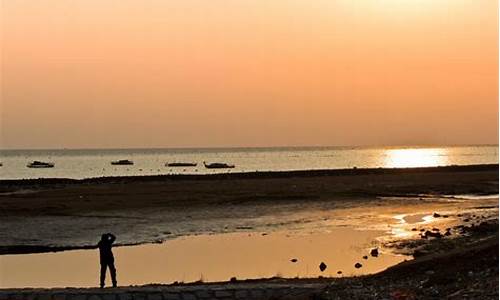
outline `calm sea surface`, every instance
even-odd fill
[[[378,148],[356,147],[319,147],[297,148],[243,148],[179,149],[122,149],[62,150],[0,150],[0,161],[3,165],[0,169],[0,179],[43,178],[73,178],[77,179],[107,176],[154,175],[165,174],[206,174],[213,173],[324,169],[385,167],[389,168],[431,166],[464,165],[498,163],[498,145],[492,146],[419,147],[384,147]],[[25,166],[34,160],[54,162],[56,167],[48,169],[30,169]],[[234,169],[206,169],[202,162],[223,162],[236,165]],[[164,166],[166,162],[192,162],[199,163],[196,167],[173,168]],[[128,159],[134,161],[134,166],[113,166],[109,162],[121,159]]]

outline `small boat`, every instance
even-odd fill
[[[26,166],[29,168],[52,168],[56,165],[54,163],[50,162],[33,161]]]
[[[112,160],[111,165],[132,165],[134,164],[133,161],[129,160],[119,160],[115,161],[113,161]]]
[[[233,168],[236,166],[234,165],[229,164],[225,163],[212,163],[206,164],[204,161],[203,163],[205,167],[205,168],[212,169],[218,169],[229,168]]]
[[[170,167],[193,167],[197,166],[197,163],[185,162],[174,162],[170,163],[166,163],[165,166]]]

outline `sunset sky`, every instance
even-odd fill
[[[246,146],[498,144],[498,2],[493,0],[325,0],[239,1],[217,0],[1,0],[1,65],[0,148],[201,147]]]

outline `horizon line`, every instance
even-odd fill
[[[395,145],[331,145],[327,146],[323,145],[299,146],[298,145],[278,146],[208,146],[166,147],[119,147],[115,148],[111,147],[103,147],[99,148],[95,147],[89,147],[73,148],[69,147],[55,148],[0,148],[0,151],[55,151],[68,150],[72,151],[85,150],[188,150],[199,149],[203,150],[216,149],[276,149],[293,148],[300,149],[323,148],[413,148],[448,147],[498,147],[499,143],[495,144],[417,144]]]

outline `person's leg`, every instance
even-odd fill
[[[100,287],[103,288],[105,284],[105,280],[106,272],[107,265],[103,263],[101,263],[100,274]]]
[[[114,265],[114,262],[110,262],[109,265],[110,271],[113,287],[115,287],[117,286],[116,273],[116,269]]]

